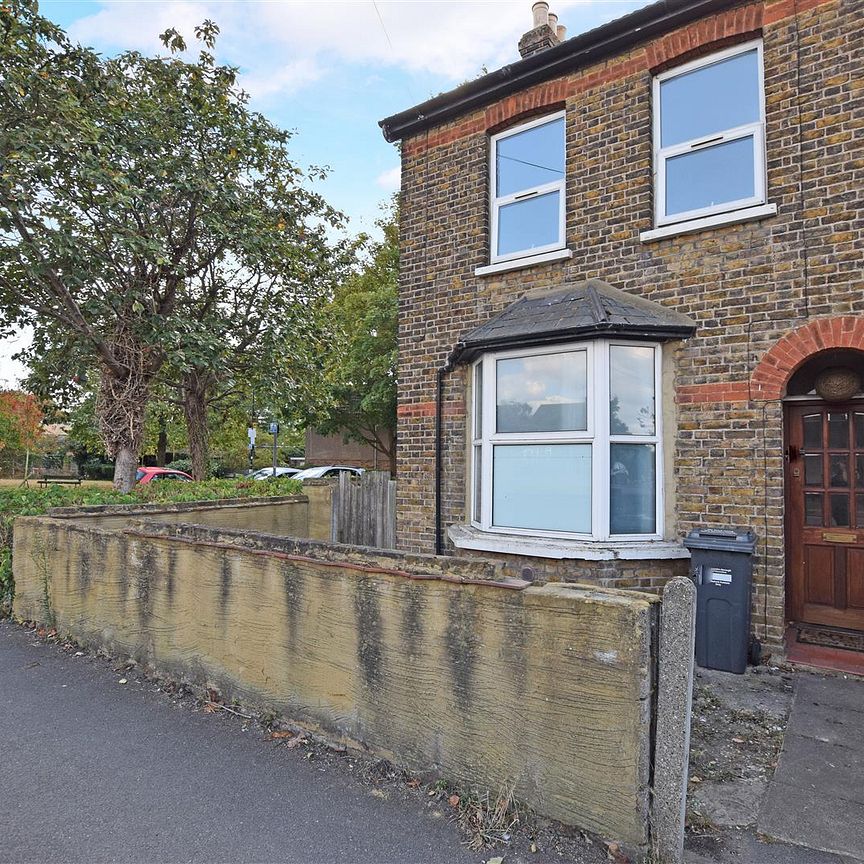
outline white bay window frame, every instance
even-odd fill
[[[565,117],[565,111],[562,110],[513,127],[491,136],[490,141],[489,176],[490,206],[490,262],[494,264],[522,259],[526,259],[564,248],[565,244],[566,184],[566,173],[560,180],[525,188],[509,195],[497,196],[497,151],[499,142],[514,135],[519,134]],[[558,220],[558,237],[554,242],[541,246],[528,248],[501,255],[497,254],[498,244],[499,215],[501,208],[513,203],[533,199],[557,191],[559,195]],[[566,167],[566,121],[565,119],[564,139],[562,143]]]
[[[765,106],[763,44],[761,38],[739,44],[662,72],[653,78],[653,116],[655,225],[659,227],[692,221],[724,213],[728,213],[765,204],[767,195],[766,145],[765,138]],[[759,118],[753,122],[665,147],[662,146],[661,86],[666,81],[754,50],[757,54]],[[705,150],[748,137],[752,137],[753,146],[754,194],[749,197],[719,204],[666,215],[666,164],[673,157]]]
[[[494,534],[568,539],[592,542],[620,542],[660,540],[664,537],[664,487],[662,404],[662,344],[654,342],[616,339],[597,339],[536,348],[516,349],[484,353],[472,365],[472,397],[469,511],[472,527]],[[493,524],[493,447],[508,444],[585,444],[591,446],[591,533],[564,532],[552,530],[516,528]],[[559,432],[500,433],[495,429],[497,414],[496,367],[498,360],[587,351],[587,430]],[[610,530],[611,492],[610,470],[612,444],[654,444],[655,472],[655,532],[642,534],[612,534]],[[610,347],[617,346],[652,348],[654,363],[654,433],[650,435],[610,434]],[[480,495],[477,501],[478,471]]]

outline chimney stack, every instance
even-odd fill
[[[525,58],[559,44],[566,37],[566,27],[558,24],[558,15],[549,12],[549,3],[544,0],[539,0],[532,5],[533,28],[523,35],[519,41],[518,46],[521,57]]]
[[[544,0],[540,0],[532,5],[533,23],[533,28],[537,28],[549,23],[548,22],[549,8],[549,3]]]

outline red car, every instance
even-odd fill
[[[147,484],[153,482],[171,481],[190,482],[194,482],[194,478],[185,472],[173,469],[158,467],[139,467],[136,474],[136,484]]]

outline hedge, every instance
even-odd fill
[[[51,486],[44,489],[30,488],[0,489],[0,618],[10,614],[14,590],[12,559],[12,534],[14,517],[40,515],[53,508],[84,505],[167,502],[182,502],[297,494],[302,491],[302,483],[286,478],[264,481],[219,479],[193,483],[171,482],[159,482],[138,486],[131,494],[121,494],[109,489],[84,486],[75,487]]]

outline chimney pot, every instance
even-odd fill
[[[555,33],[557,26],[558,18],[557,14],[549,12],[547,19],[547,23],[551,30]]]
[[[566,40],[567,29],[565,25],[559,24],[556,29],[556,35],[560,43]]]
[[[540,0],[532,5],[533,23],[533,27],[536,28],[544,25],[548,23],[549,13],[549,3],[544,0]]]

